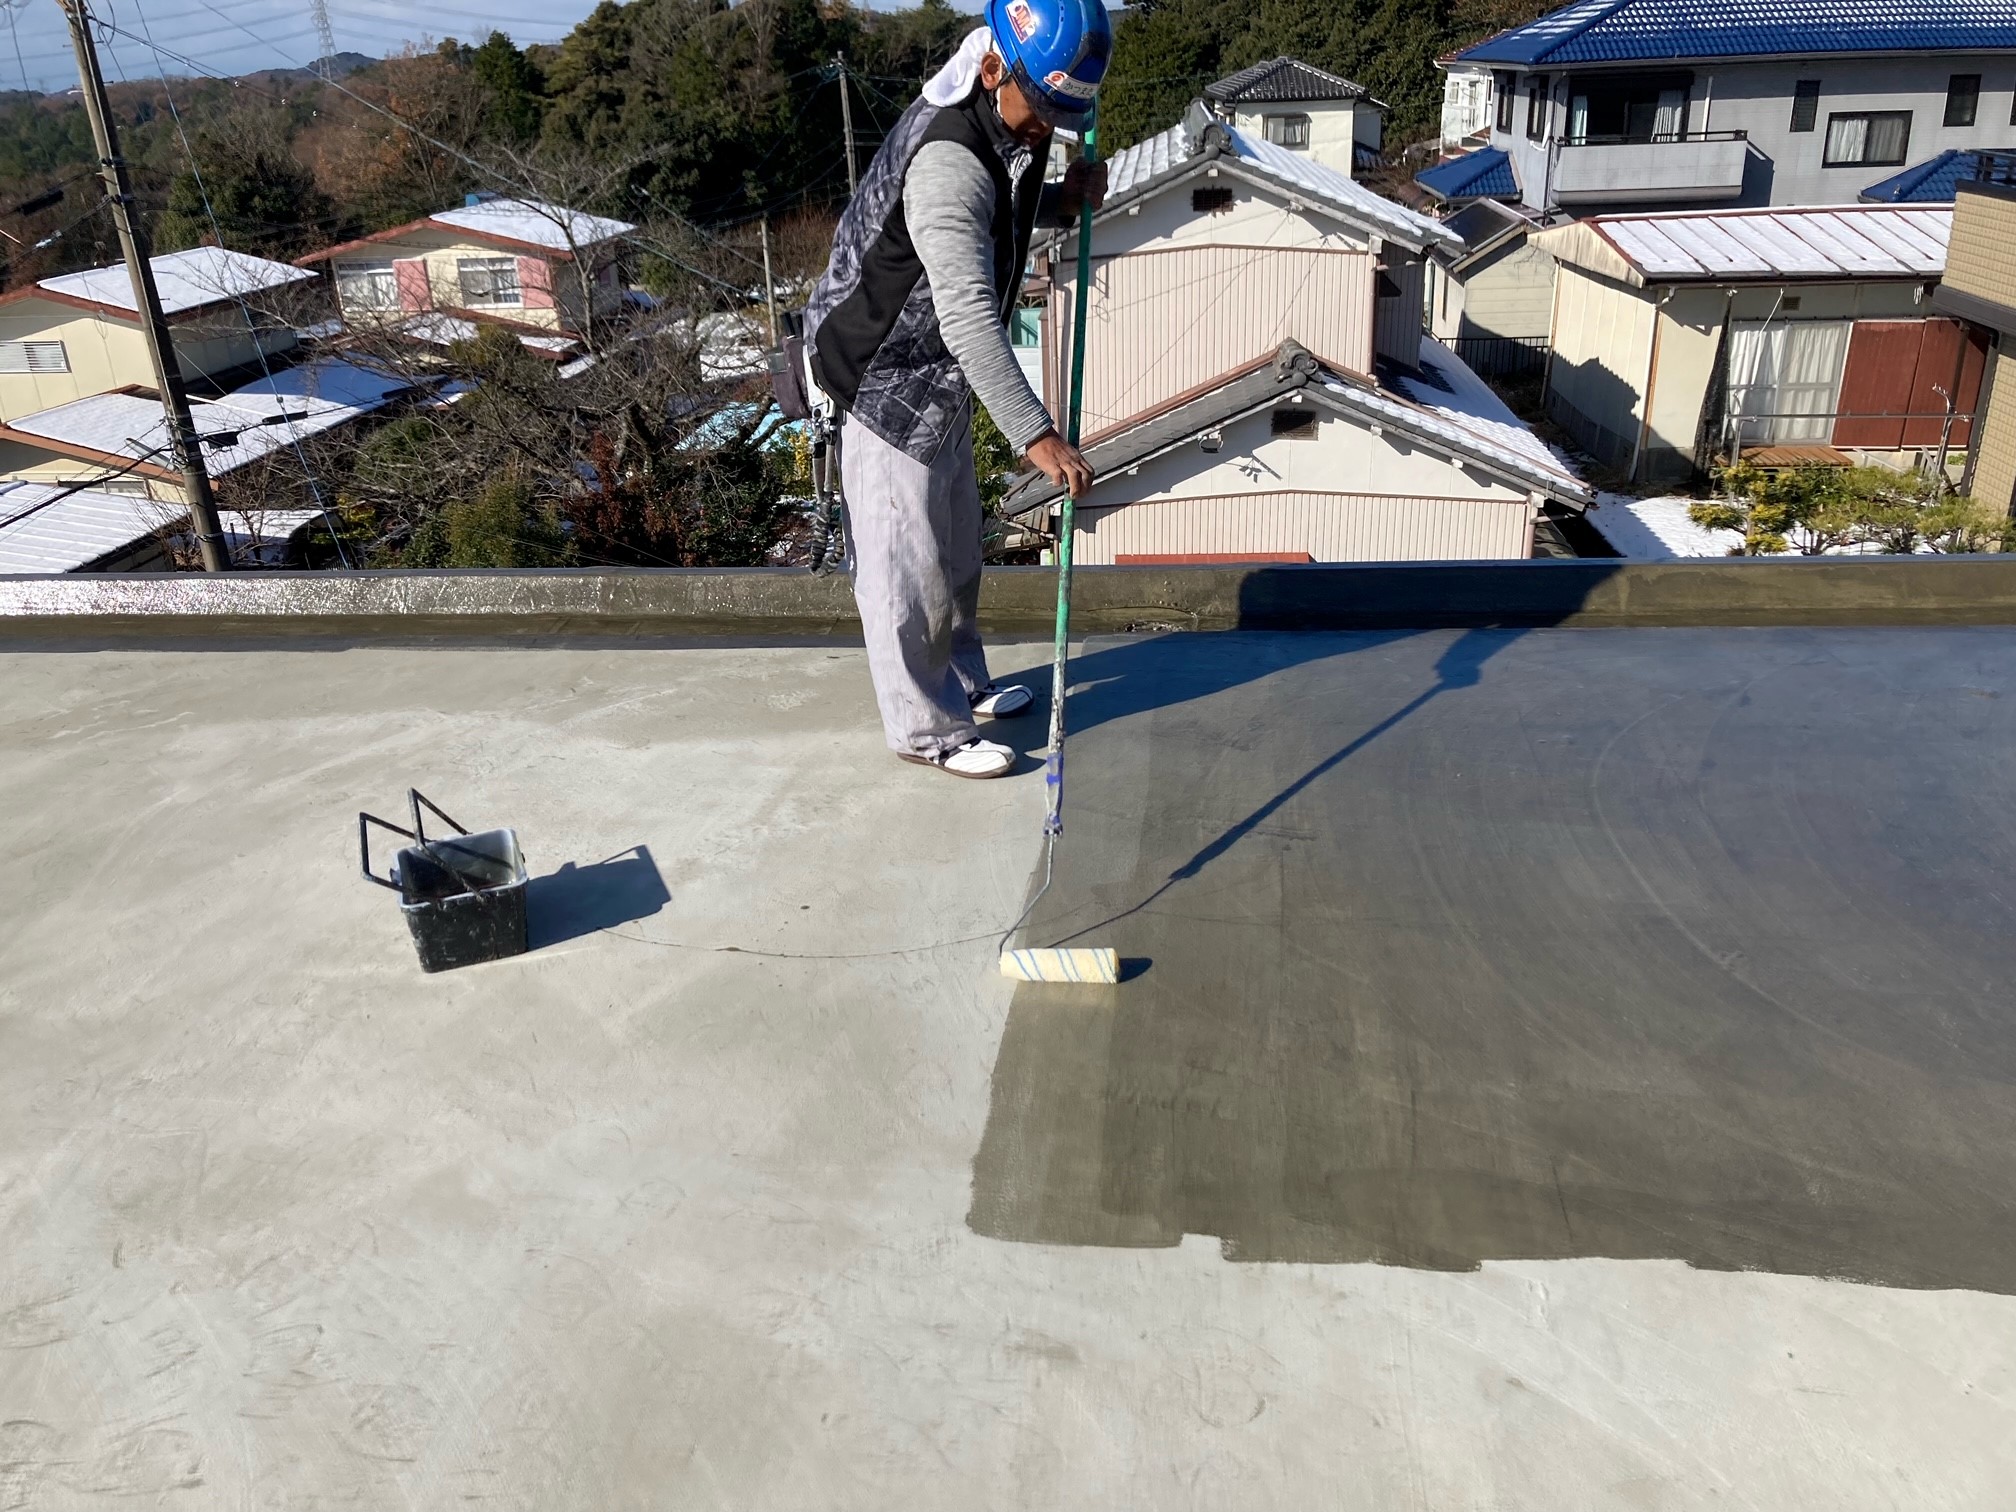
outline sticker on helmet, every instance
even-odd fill
[[[1006,7],[1006,15],[1018,42],[1026,43],[1034,36],[1038,28],[1038,20],[1027,0],[1011,0]]]
[[[1044,86],[1054,93],[1065,95],[1078,100],[1090,101],[1096,97],[1097,86],[1081,80],[1063,71],[1052,71],[1044,79]]]

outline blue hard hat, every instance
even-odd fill
[[[1113,32],[1102,0],[987,0],[985,17],[997,47],[1026,102],[1051,126],[1074,130],[1082,127],[1110,62]]]

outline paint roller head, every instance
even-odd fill
[[[1002,975],[1017,980],[1035,982],[1115,984],[1119,980],[1117,951],[1109,948],[1044,948],[1004,950],[999,957]]]

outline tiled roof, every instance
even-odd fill
[[[428,219],[435,223],[490,237],[562,251],[575,247],[585,247],[636,231],[634,225],[539,201],[497,198],[432,214]]]
[[[2016,48],[2016,9],[2003,0],[1578,0],[1527,24],[1499,33],[1455,54],[1451,62],[1541,65],[1673,59],[1943,51]]]
[[[1086,456],[1100,474],[1128,468],[1294,391],[1304,391],[1339,412],[1389,426],[1440,445],[1487,470],[1509,476],[1560,501],[1581,506],[1593,497],[1587,486],[1448,349],[1424,335],[1420,347],[1420,375],[1391,373],[1374,386],[1331,370],[1295,341],[1286,342],[1274,353],[1225,375],[1217,387],[1093,438],[1085,445]],[[1061,487],[1032,472],[1017,482],[1005,500],[1009,513],[1022,514],[1044,507],[1061,494]]]
[[[1812,209],[1736,210],[1602,216],[1537,233],[1535,242],[1563,262],[1642,284],[1680,280],[1711,281],[1770,278],[1827,278],[1938,277],[1943,275],[1953,212],[1943,207],[1854,205]]]
[[[1446,201],[1492,197],[1515,197],[1520,193],[1508,154],[1499,149],[1486,147],[1442,163],[1415,175],[1415,181],[1438,198]]]
[[[1440,223],[1378,194],[1344,173],[1314,160],[1307,154],[1261,140],[1215,118],[1204,131],[1187,121],[1117,153],[1109,162],[1109,193],[1102,216],[1114,212],[1164,178],[1213,155],[1229,155],[1283,189],[1310,199],[1374,232],[1391,235],[1410,244],[1456,243],[1457,238]]]
[[[1278,57],[1235,72],[1206,87],[1205,95],[1224,104],[1369,99],[1369,92],[1360,84],[1291,57]]]
[[[1860,196],[1863,201],[1873,203],[1950,204],[1955,201],[1958,182],[1970,181],[1975,177],[1980,160],[1978,152],[1950,149],[1931,159],[1869,186]]]
[[[150,262],[164,311],[169,316],[293,283],[313,276],[298,267],[218,247],[207,246],[151,257]],[[123,263],[42,279],[36,286],[51,292],[127,311],[136,311],[128,270]]]

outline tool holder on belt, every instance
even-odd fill
[[[779,346],[766,355],[775,400],[784,419],[804,424],[815,499],[812,536],[810,544],[810,565],[812,573],[823,576],[845,564],[845,540],[841,501],[832,473],[839,418],[835,403],[817,384],[803,332],[803,311],[785,313]]]

